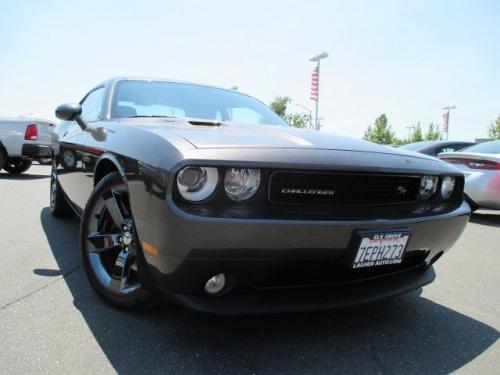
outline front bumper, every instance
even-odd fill
[[[464,202],[455,205],[453,209],[441,214],[409,218],[348,221],[304,220],[263,220],[205,217],[189,214],[177,207],[172,200],[163,201],[155,197],[150,202],[141,220],[135,220],[140,238],[157,249],[157,254],[143,252],[148,285],[186,305],[199,310],[230,313],[292,311],[334,307],[366,302],[399,294],[430,283],[434,277],[428,266],[452,246],[465,228],[470,214],[470,207]],[[353,242],[358,231],[390,231],[407,230],[412,233],[402,265],[357,272],[351,270],[349,260],[354,251]],[[222,272],[228,275],[231,290],[227,295],[212,297],[204,294],[203,289],[208,278]]]
[[[342,308],[369,303],[406,293],[431,283],[436,277],[434,270],[431,266],[425,269],[419,269],[386,276],[363,282],[341,285],[299,288],[295,289],[284,289],[268,290],[242,294],[228,295],[217,297],[202,297],[194,295],[170,294],[169,296],[175,301],[194,310],[221,315],[243,315],[309,311]]]
[[[22,147],[22,157],[32,159],[36,159],[34,160],[41,159],[50,158],[51,156],[51,148],[49,145],[33,144],[25,143]]]

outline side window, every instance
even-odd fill
[[[101,87],[89,93],[83,101],[81,105],[82,105],[82,117],[86,122],[91,122],[99,120],[101,114],[103,95],[104,97],[104,89],[105,88]]]
[[[444,147],[437,150],[438,153],[449,152],[453,152],[459,147],[451,146],[446,146],[448,147]]]

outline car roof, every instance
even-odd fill
[[[98,85],[96,87],[108,84],[114,85],[118,82],[123,81],[143,81],[166,82],[171,83],[186,84],[200,86],[211,88],[219,89],[232,92],[236,92],[240,94],[249,96],[251,96],[242,92],[219,86],[196,82],[166,78],[157,77],[141,76],[116,76],[118,77],[113,77],[106,80],[102,82]]]

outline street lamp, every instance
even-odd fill
[[[312,129],[312,111],[307,107],[303,105],[296,103],[295,102],[295,106],[299,107],[305,110],[309,113],[309,129]]]
[[[415,129],[415,127],[410,125],[411,126],[406,126],[406,127],[408,130],[408,141],[410,141],[411,133],[411,131]]]
[[[325,58],[329,56],[327,52],[323,52],[321,53],[316,55],[311,58],[310,57],[310,61],[315,62],[317,62],[317,69],[316,67],[317,72],[316,93],[315,102],[316,100],[315,109],[315,129],[319,131],[318,113],[319,103],[319,98],[320,66],[320,61]]]

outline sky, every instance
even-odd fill
[[[456,105],[450,116],[450,139],[470,140],[487,137],[487,128],[500,114],[500,0],[409,1],[318,1],[244,1],[144,0],[140,1],[68,0],[20,1],[0,0],[0,116],[28,115],[55,120],[54,109],[59,103],[79,101],[87,91],[103,80],[114,76],[131,75],[161,77],[200,82],[225,87],[237,86],[240,90],[269,104],[277,95],[292,97],[291,111],[302,111],[295,103],[314,109],[314,102],[309,100],[311,72],[314,66],[309,57],[326,50],[331,56],[322,61],[320,81],[320,115],[324,131],[357,137],[382,113],[386,114],[393,130],[402,138],[408,134],[408,127],[420,121],[425,128],[429,122],[442,124],[443,106]]]

